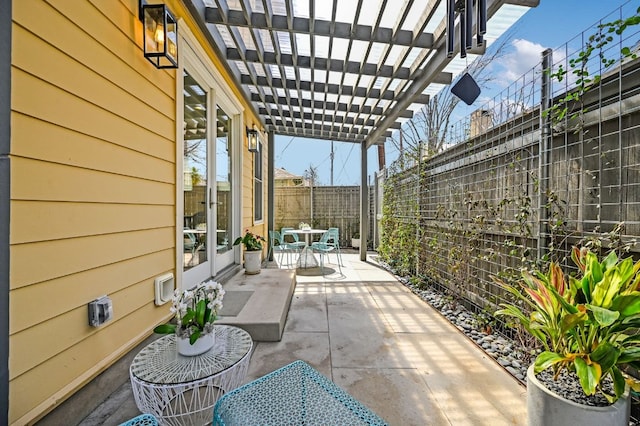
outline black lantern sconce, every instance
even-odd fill
[[[247,129],[248,145],[248,149],[249,151],[254,153],[258,152],[258,131],[255,127],[255,124],[253,128],[254,129]]]
[[[178,28],[176,19],[165,4],[146,4],[145,0],[140,0],[139,7],[140,19],[143,23],[144,47],[144,55],[157,69],[168,68],[178,68],[178,45],[177,34]]]

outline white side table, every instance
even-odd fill
[[[178,426],[211,424],[213,406],[220,397],[241,385],[247,373],[253,342],[249,333],[237,327],[222,325],[214,325],[215,343],[211,350],[198,356],[186,357],[178,354],[176,346],[176,338],[173,334],[162,337],[143,348],[135,357],[130,368],[130,376],[135,402],[141,412],[154,415],[162,425],[173,425]]]

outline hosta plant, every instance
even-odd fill
[[[573,247],[571,257],[579,269],[576,277],[565,274],[559,265],[552,262],[547,273],[523,271],[520,288],[509,285],[494,277],[495,281],[515,297],[516,303],[503,303],[495,315],[514,317],[533,336],[541,343],[543,350],[535,359],[534,370],[536,374],[548,368],[553,369],[556,378],[564,368],[577,374],[585,394],[589,396],[601,391],[612,404],[624,393],[626,382],[620,368],[626,364],[636,369],[640,368],[640,280],[640,261],[635,263],[631,258],[619,259],[613,250],[600,262],[596,254],[585,248],[580,249]],[[613,383],[613,393],[606,392],[602,385],[606,377],[610,377]]]
[[[175,333],[177,337],[188,338],[192,346],[200,336],[212,332],[214,321],[216,320],[218,311],[223,307],[222,302],[225,292],[221,285],[214,281],[208,281],[197,285],[194,289],[182,291],[175,290],[170,311],[175,314],[175,323],[164,324],[157,326],[154,330],[155,333],[164,334],[171,334]]]

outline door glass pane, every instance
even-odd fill
[[[218,105],[217,110],[216,143],[216,165],[215,163],[216,176],[217,210],[217,231],[216,240],[218,253],[223,253],[231,250],[232,239],[230,234],[231,230],[232,198],[231,155],[231,119]]]
[[[206,245],[208,228],[207,199],[207,178],[208,174],[207,159],[207,94],[189,74],[184,72],[184,148],[183,152],[184,188],[184,259],[183,268],[187,270],[208,260]]]

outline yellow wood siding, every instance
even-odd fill
[[[160,162],[157,157],[152,156],[145,152],[134,150],[130,147],[118,145],[118,140],[106,142],[105,140],[94,137],[25,115],[15,113],[12,119],[12,135],[17,140],[28,140],[29,142],[16,146],[13,155],[70,165],[93,170],[97,170],[162,182],[173,183],[175,179],[175,165],[172,159]]]
[[[170,317],[168,306],[155,307],[153,278],[176,269],[176,70],[157,70],[142,55],[142,25],[138,18],[138,0],[13,0],[12,95],[10,266],[10,401],[9,424],[31,424],[103,371],[150,333],[154,326]],[[242,227],[266,236],[266,225],[253,226],[253,163],[243,137],[242,204]],[[113,299],[114,319],[97,329],[87,325],[87,302],[106,294]],[[205,39],[180,0],[167,0],[167,4],[203,44]],[[227,83],[232,84],[210,46],[202,46]],[[258,122],[243,99],[245,122]],[[264,151],[264,205],[266,209],[266,145]],[[240,88],[232,87],[230,91],[240,98]]]
[[[95,295],[94,283],[98,284],[105,294],[111,294],[121,290],[131,283],[141,282],[155,277],[155,271],[151,276],[149,271],[159,270],[173,261],[174,254],[172,249],[165,249],[160,251],[124,261],[118,262],[24,287],[12,291],[10,303],[11,310],[10,333],[15,334],[28,328],[50,319],[62,312],[67,312],[93,299]],[[127,281],[110,279],[109,277],[128,277]],[[38,306],[38,310],[24,309],[29,306]],[[52,287],[56,291],[49,291]],[[118,318],[120,313],[115,313]]]
[[[254,218],[254,212],[255,206],[253,201],[254,169],[254,154],[248,151],[248,140],[245,134],[243,138],[243,146],[242,153],[243,157],[242,182],[242,234],[246,228],[252,232],[262,236],[268,240],[267,217],[267,213],[266,209],[267,205],[267,147],[265,143],[261,152],[263,164],[263,194],[262,198],[263,202],[263,221],[259,223],[255,223]],[[245,122],[251,122],[252,117],[245,115]],[[268,242],[263,245],[265,252],[268,246]]]
[[[176,136],[175,71],[157,70],[141,55],[141,24],[137,18],[137,0],[54,1],[22,0],[13,2],[12,77],[12,156],[10,295],[10,424],[26,424],[34,421],[129,350],[170,314],[165,306],[155,308],[153,279],[158,275],[175,270],[175,178]],[[113,299],[114,319],[98,329],[88,326],[86,303],[106,293]]]
[[[69,393],[92,378],[94,374],[116,360],[118,355],[124,353],[132,348],[134,343],[146,335],[146,331],[153,327],[157,322],[156,317],[158,310],[151,302],[131,312],[126,321],[116,321],[101,331],[90,335],[79,343],[59,354],[53,356],[24,374],[10,381],[10,422],[18,424],[29,423],[31,415],[29,411],[41,412],[58,402],[58,393]],[[130,288],[131,297],[122,297],[123,300],[139,297],[135,288]],[[133,329],[144,332],[132,339],[131,336]]]

